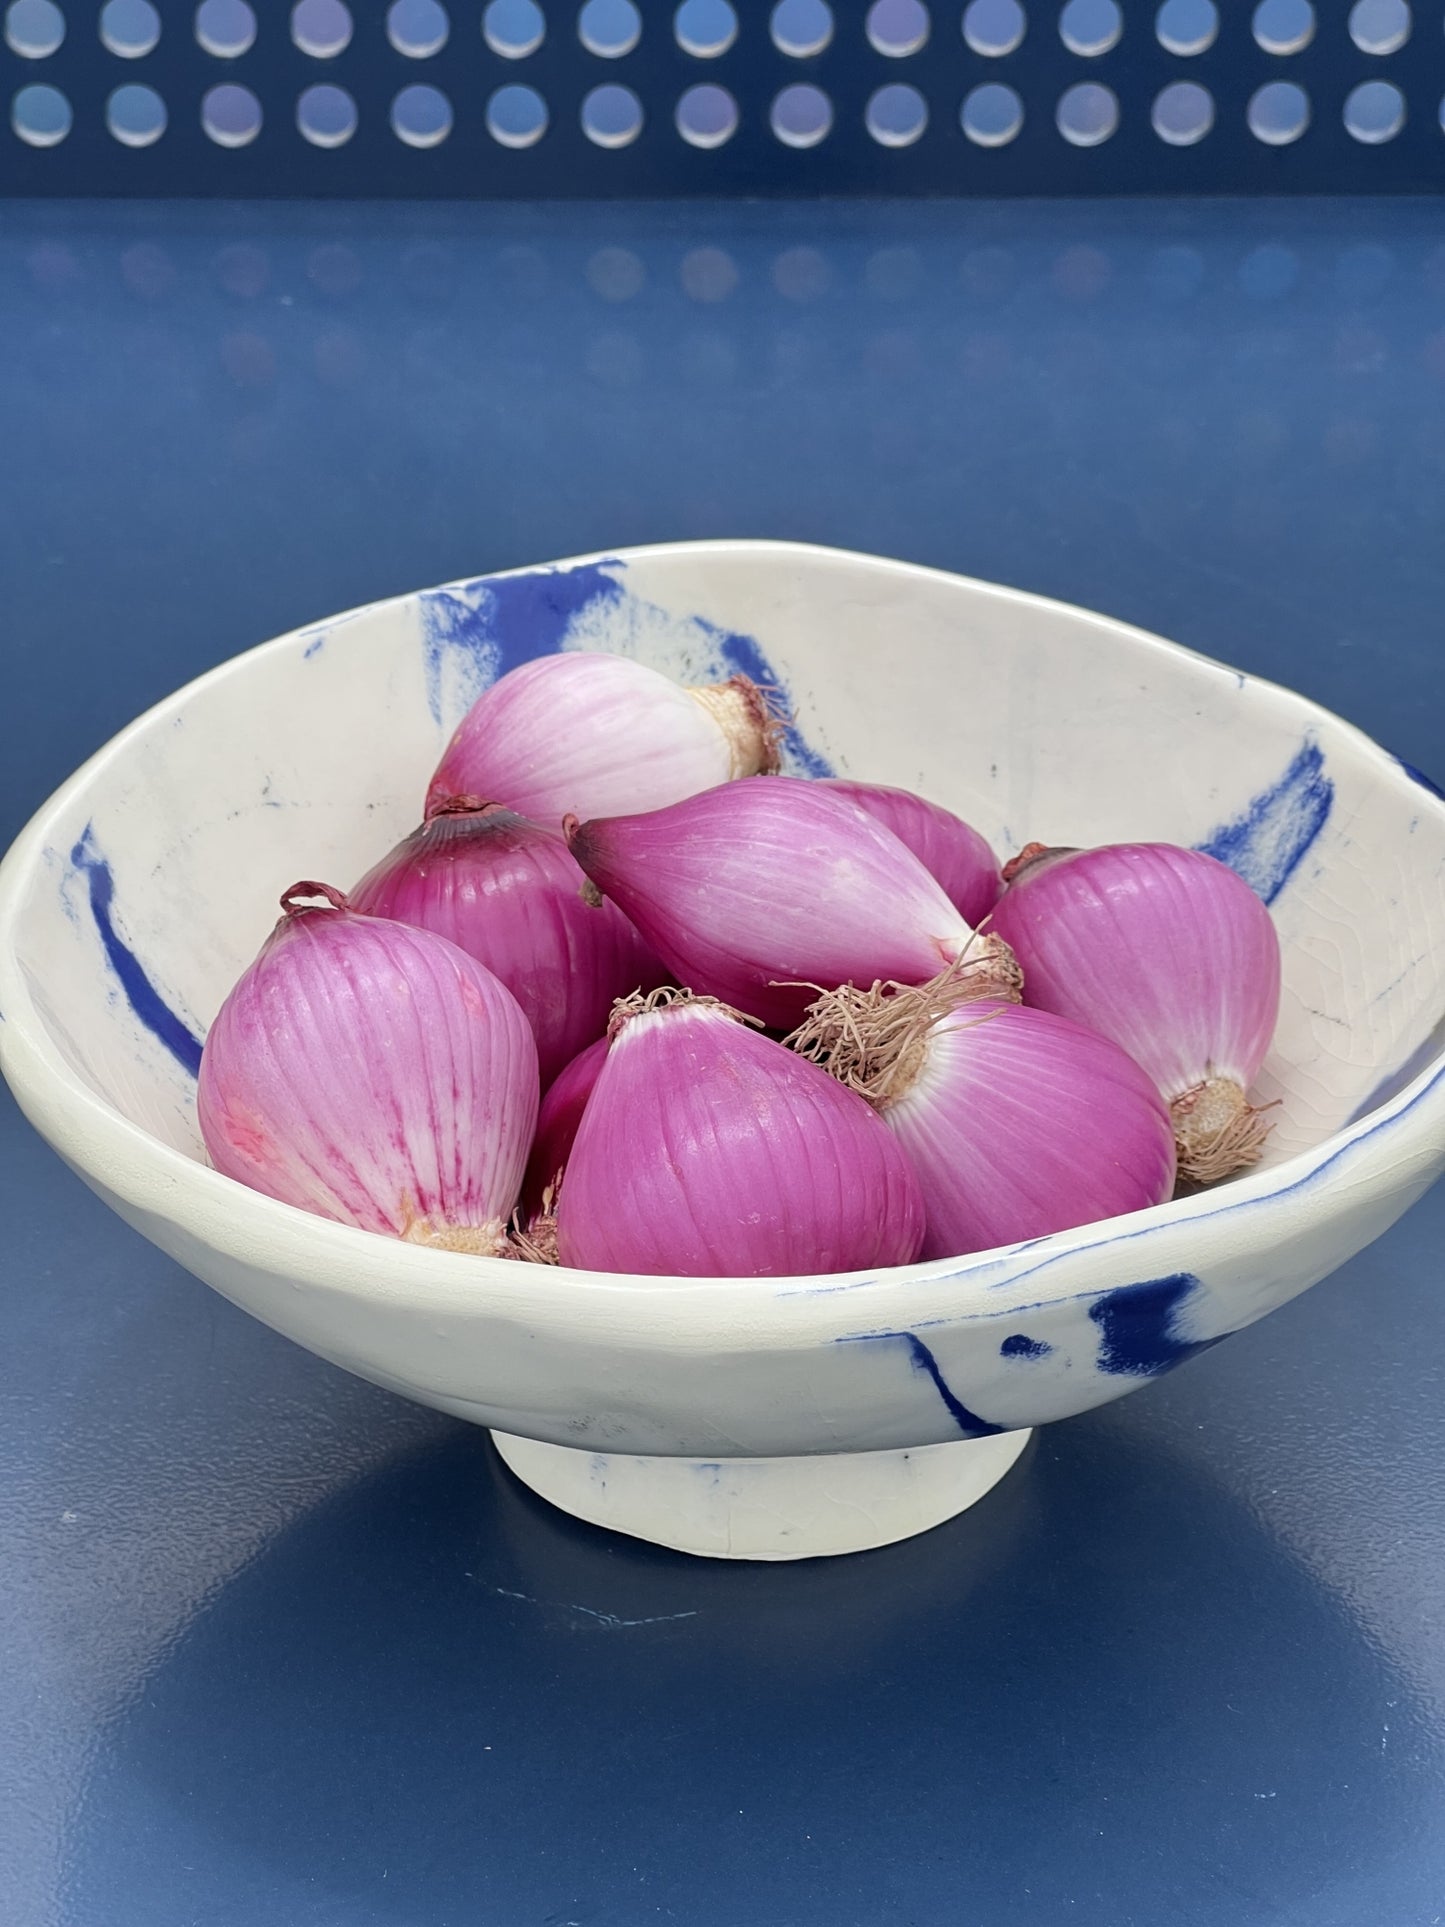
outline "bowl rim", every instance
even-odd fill
[[[1085,617],[1140,651],[1186,660],[1340,733],[1386,780],[1445,821],[1445,799],[1363,731],[1311,699],[1108,615],[1054,598],[950,571],[826,545],[767,539],[729,538],[639,545],[491,572],[368,602],[262,642],[215,665],[148,708],[96,750],[32,815],[0,863],[0,1067],[30,1120],[84,1179],[144,1215],[173,1225],[214,1249],[286,1275],[303,1266],[305,1286],[366,1300],[404,1298],[428,1309],[571,1324],[626,1295],[642,1311],[643,1337],[665,1303],[666,1343],[724,1322],[745,1342],[750,1322],[783,1312],[789,1301],[945,1283],[953,1289],[949,1320],[1001,1313],[1017,1304],[989,1287],[1010,1282],[1019,1253],[1041,1250],[1040,1270],[1070,1256],[1082,1259],[1150,1230],[1195,1225],[1290,1197],[1352,1151],[1375,1140],[1381,1174],[1407,1162],[1411,1151],[1445,1157],[1445,1043],[1392,1097],[1280,1164],[1244,1173],[1223,1188],[1015,1245],[905,1266],[838,1274],[745,1278],[674,1278],[535,1266],[431,1250],[330,1221],[254,1191],[154,1137],[91,1089],[68,1064],[36,1011],[18,962],[16,935],[22,908],[56,821],[103,769],[123,758],[132,744],[203,690],[243,673],[256,658],[285,651],[325,630],[474,581],[657,558],[804,556],[878,571],[900,581],[923,580],[964,587],[1009,605]],[[1058,1290],[1035,1286],[1041,1304],[1107,1289],[1060,1278]],[[758,1344],[779,1336],[759,1323],[751,1328]]]

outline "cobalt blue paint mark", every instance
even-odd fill
[[[1218,1340],[1190,1341],[1177,1336],[1173,1320],[1186,1300],[1199,1288],[1200,1280],[1194,1274],[1178,1273],[1161,1278],[1120,1287],[1103,1294],[1089,1309],[1089,1317],[1100,1327],[1101,1337],[1097,1369],[1111,1374],[1141,1377],[1159,1376]]]
[[[1000,1346],[1000,1355],[1005,1358],[1038,1359],[1049,1355],[1054,1349],[1049,1343],[1031,1338],[1018,1332],[1005,1338]]]
[[[1428,775],[1402,758],[1395,758],[1401,769],[1414,781],[1436,797],[1445,800],[1445,791]]]
[[[795,706],[789,690],[767,660],[755,639],[705,623],[706,628],[715,641],[725,664],[732,674],[744,674],[765,689],[774,693],[791,718],[795,713]],[[789,762],[802,774],[815,778],[831,777],[836,773],[831,762],[808,744],[794,722],[790,721],[782,740]]]
[[[323,631],[315,636],[306,646],[303,652],[303,660],[309,660],[316,656],[324,647],[327,640],[327,633]]]
[[[1195,847],[1232,867],[1268,903],[1273,903],[1323,828],[1333,807],[1334,785],[1324,771],[1324,756],[1316,744],[1308,739],[1277,783],[1254,797],[1242,815],[1232,823],[1221,826]]]
[[[520,663],[560,650],[576,618],[599,603],[619,603],[627,592],[620,579],[627,565],[618,557],[565,569],[532,571],[517,575],[483,579],[424,595],[420,602],[428,701],[434,720],[441,722],[444,664],[454,652],[469,660],[479,690]],[[728,674],[744,674],[771,692],[791,715],[792,695],[754,639],[697,617],[693,619],[708,637]],[[811,747],[792,722],[783,737],[790,765],[810,777],[833,775],[831,762]]]
[[[176,1013],[171,1010],[148,977],[142,965],[115,928],[112,913],[114,882],[110,866],[94,845],[93,826],[89,825],[71,852],[70,864],[87,882],[90,907],[105,953],[135,1016],[193,1077],[199,1072],[203,1044]]]
[[[453,651],[470,658],[485,677],[482,686],[523,662],[558,650],[577,615],[598,601],[616,601],[624,593],[615,573],[625,565],[615,561],[480,580],[421,597],[421,613],[428,701],[434,720],[440,722],[443,666]]]
[[[993,1436],[1004,1429],[979,1418],[958,1400],[947,1384],[931,1349],[912,1331],[887,1331],[845,1336],[835,1342],[844,1343],[891,1341],[907,1345],[913,1369],[930,1379],[946,1408],[957,1424],[962,1435],[966,1437]]]

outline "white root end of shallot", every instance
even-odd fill
[[[414,1217],[408,1211],[401,1234],[403,1242],[475,1256],[502,1257],[509,1255],[506,1225],[500,1220],[491,1220],[479,1226],[437,1225],[427,1219]]]
[[[614,1040],[625,1026],[634,1018],[673,1008],[688,1007],[706,1009],[751,1028],[763,1029],[761,1020],[751,1017],[716,998],[672,985],[666,985],[645,993],[640,991],[614,1001],[606,1034],[609,1041]]]
[[[1020,1003],[1022,978],[1009,946],[996,936],[978,937],[962,958],[924,986],[876,982],[867,990],[851,986],[823,992],[810,1007],[803,1025],[786,1040],[791,1048],[813,1061],[880,1111],[901,1099],[914,1084],[924,1060],[930,1033],[939,1020],[971,1002]]]
[[[777,774],[781,767],[781,743],[792,718],[779,708],[769,692],[741,673],[719,684],[689,686],[686,693],[712,718],[724,735],[730,754],[729,781],[760,774]]]
[[[1175,1132],[1179,1179],[1193,1185],[1213,1184],[1259,1161],[1273,1123],[1263,1113],[1273,1106],[1251,1107],[1241,1086],[1232,1078],[1210,1077],[1176,1097],[1169,1106]]]

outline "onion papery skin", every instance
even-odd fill
[[[667,971],[620,909],[600,899],[560,839],[505,808],[471,799],[453,799],[372,868],[351,893],[352,907],[362,913],[388,917],[445,936],[483,964],[512,991],[534,1031],[543,1087],[604,1031],[613,1001],[638,989],[649,990],[666,981]]]
[[[844,778],[819,779],[823,788],[853,800],[871,813],[897,836],[936,880],[968,924],[977,927],[993,908],[1003,888],[998,860],[987,840],[968,823],[936,803],[905,789],[859,782]]]
[[[571,1149],[557,1209],[558,1253],[562,1264],[632,1274],[721,1277],[814,1275],[910,1263],[923,1237],[924,1209],[918,1182],[897,1143],[868,1104],[786,1048],[745,1028],[717,1004],[687,1001],[631,1016],[615,1036]]]
[[[554,1192],[565,1169],[584,1111],[608,1054],[608,1038],[601,1037],[578,1055],[560,1073],[543,1096],[521,1193],[520,1214],[524,1226],[546,1211],[549,1192]]]
[[[511,993],[484,967],[439,935],[350,911],[335,891],[327,908],[300,908],[295,899],[320,893],[309,884],[287,893],[287,912],[221,1007],[205,1043],[198,1085],[199,1126],[215,1169],[280,1201],[347,1225],[458,1250],[495,1253],[519,1189],[538,1106],[537,1056],[531,1029]]]
[[[1120,1049],[1096,1033],[1051,1014],[1011,1004],[980,1001],[959,1008],[932,1022],[913,1082],[881,1112],[916,1171],[928,1205],[923,1259],[946,1258],[1013,1244],[1163,1203],[1171,1196],[1176,1178],[1173,1133],[1167,1108],[1149,1076]]]
[[[568,825],[572,853],[604,894],[618,904],[683,985],[721,1000],[776,1030],[792,1028],[821,988],[886,979],[920,984],[962,958],[987,976],[999,962],[1001,987],[1012,973],[1012,960],[974,932],[917,858],[864,807],[812,780],[771,777],[718,787],[662,811]]]
[[[692,691],[641,662],[607,653],[572,651],[536,658],[508,672],[474,703],[455,732],[434,774],[427,796],[427,815],[450,796],[468,794],[492,798],[558,834],[564,815],[594,816],[655,810],[719,783],[777,767],[779,727],[758,687],[742,676]]]

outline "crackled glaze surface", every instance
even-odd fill
[[[893,1449],[989,1435],[1081,1412],[1121,1395],[1288,1300],[1379,1234],[1425,1189],[1445,1161],[1445,802],[1357,732],[1304,701],[1092,614],[905,565],[779,544],[732,543],[655,549],[454,585],[354,612],[241,657],[181,692],[113,742],[43,809],[6,859],[0,893],[0,1056],[28,1115],[120,1214],[233,1300],[328,1358],[425,1402],[527,1438],[631,1453],[758,1456]],[[548,1273],[419,1251],[310,1219],[232,1185],[201,1165],[192,1091],[205,1024],[270,925],[278,891],[300,874],[348,884],[416,819],[429,768],[466,704],[506,667],[546,649],[621,649],[690,680],[743,670],[778,687],[798,718],[786,750],[795,771],[847,773],[920,788],[971,819],[1005,852],[1034,837],[1065,843],[1148,837],[1196,844],[1232,864],[1271,902],[1287,957],[1281,1025],[1261,1086],[1279,1118],[1264,1167],[1214,1194],[999,1253],[845,1280],[669,1282]]]

